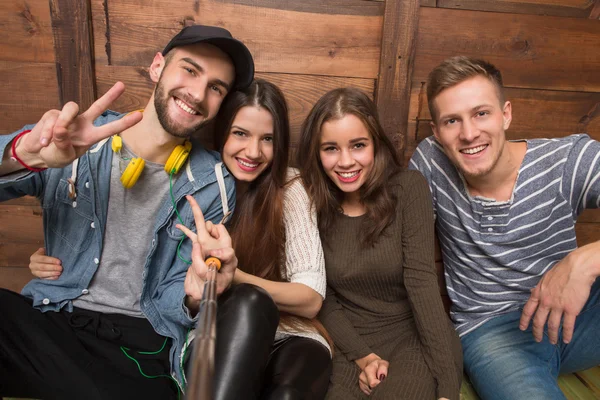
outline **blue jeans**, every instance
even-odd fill
[[[519,329],[520,311],[511,312],[494,318],[461,338],[463,349],[465,370],[480,397],[484,400],[535,400],[539,399],[550,400],[557,399],[566,400],[557,383],[558,374],[574,372],[600,365],[600,279],[597,279],[592,288],[590,298],[577,318],[572,342],[567,345],[562,342],[562,327],[559,331],[559,343],[553,346],[549,341],[546,328],[542,342],[538,343],[533,339],[531,324],[525,333]]]

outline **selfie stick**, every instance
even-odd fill
[[[188,381],[186,399],[191,400],[212,400],[213,394],[214,358],[216,331],[217,296],[216,279],[218,271],[221,266],[220,260],[214,257],[210,257],[205,260],[208,269],[207,278],[204,284],[204,289],[199,310],[199,317],[196,328],[190,367],[190,380]]]

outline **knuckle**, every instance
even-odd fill
[[[549,297],[543,297],[540,302],[542,306],[542,307],[549,308],[552,306],[552,299]]]

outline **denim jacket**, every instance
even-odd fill
[[[0,201],[27,195],[36,196],[42,204],[46,254],[59,258],[62,262],[63,272],[57,280],[32,279],[24,288],[21,294],[33,299],[33,306],[43,311],[72,310],[72,300],[85,293],[100,263],[103,245],[103,235],[106,222],[111,173],[112,150],[110,138],[94,146],[73,164],[61,169],[48,169],[39,173],[20,171],[0,178]],[[181,383],[180,355],[188,330],[195,323],[184,304],[184,281],[188,265],[177,256],[177,248],[183,233],[174,227],[178,222],[170,195],[158,212],[154,224],[153,237],[148,247],[143,274],[143,289],[140,303],[142,311],[157,333],[172,339],[172,346],[170,350],[171,374]],[[190,156],[173,187],[173,194],[178,211],[186,226],[195,228],[192,211],[184,196],[190,194],[195,198],[204,213],[205,219],[218,223],[224,215],[214,165],[220,160],[218,153],[209,151],[197,144],[192,149]],[[235,203],[235,189],[233,177],[222,166],[229,209],[233,210]],[[93,123],[99,126],[119,118],[123,115],[108,110]],[[0,150],[11,150],[5,148],[18,133],[34,126],[30,124],[23,129],[10,135],[0,136]],[[191,253],[191,241],[186,239],[181,246],[180,254],[189,260]],[[75,177],[76,197],[70,199],[68,178]]]

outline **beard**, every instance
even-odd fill
[[[154,104],[159,122],[165,131],[173,136],[181,138],[187,138],[207,124],[210,120],[206,118],[207,114],[206,110],[199,104],[193,102],[182,95],[177,96],[175,90],[169,91],[169,93],[165,93],[165,89],[160,79],[159,80],[154,95]],[[168,101],[172,96],[180,98],[195,108],[204,119],[200,121],[196,124],[191,126],[183,126],[175,121],[172,120],[168,114]]]

